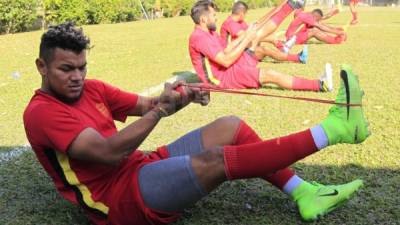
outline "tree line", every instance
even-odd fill
[[[0,0],[0,34],[9,33],[13,33],[45,28],[49,25],[60,23],[66,21],[73,21],[78,25],[125,22],[143,19],[153,19],[163,17],[170,17],[186,15],[190,14],[190,9],[196,0]],[[276,0],[243,0],[251,8],[268,7],[274,5]],[[229,11],[234,1],[235,0],[214,0],[217,4],[220,11]]]

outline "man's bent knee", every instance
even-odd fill
[[[223,126],[233,128],[231,127],[236,127],[240,124],[241,120],[239,117],[232,115],[230,116],[225,116],[220,118],[216,120],[216,124],[217,123]]]
[[[223,149],[222,147],[216,147],[195,156],[191,158],[192,162],[192,166],[193,170],[203,189],[210,193],[213,190],[226,180]]]
[[[279,78],[280,77],[278,73],[275,71],[268,69],[264,70],[261,70],[260,79],[261,82],[262,80],[262,83],[269,83],[276,82]]]
[[[241,119],[235,116],[225,116],[227,117],[222,117],[216,120],[203,128],[202,127],[202,131],[203,145],[204,149],[210,149],[217,146],[231,145],[233,143],[236,132],[239,127]]]
[[[215,147],[213,148],[208,150],[204,152],[193,157],[192,158],[192,164],[194,169],[200,171],[213,170],[219,167],[224,165],[223,147]]]

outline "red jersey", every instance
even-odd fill
[[[200,80],[204,83],[211,83],[219,86],[225,88],[239,89],[240,88],[255,88],[259,87],[259,69],[257,68],[258,60],[253,56],[245,52],[243,52],[240,56],[232,65],[227,68],[217,63],[215,59],[218,53],[224,51],[224,44],[219,35],[213,31],[205,31],[197,26],[189,38],[189,50],[192,63]]]
[[[120,219],[125,204],[129,203],[129,215],[124,218],[136,224],[146,224],[149,220],[148,212],[140,198],[138,189],[134,180],[135,174],[141,165],[157,159],[157,157],[151,159],[138,150],[134,151],[129,158],[116,167],[97,163],[90,163],[70,158],[67,153],[69,146],[80,133],[87,128],[96,129],[105,139],[117,133],[117,129],[114,120],[125,122],[128,111],[134,109],[138,100],[138,96],[121,90],[97,80],[86,80],[81,98],[76,103],[67,104],[39,90],[36,91],[24,113],[24,120],[25,130],[29,141],[38,159],[53,181],[57,189],[63,197],[73,203],[81,206],[94,224],[121,224]]]
[[[220,33],[222,40],[225,42],[226,46],[229,42],[234,40],[238,38],[238,34],[242,31],[246,31],[248,28],[248,24],[244,21],[237,21],[233,20],[232,16],[229,16],[224,22],[221,27]]]
[[[207,32],[196,26],[195,30],[191,35],[189,39],[189,51],[192,63],[195,70],[200,80],[204,83],[216,83],[225,72],[227,68],[224,67],[215,62],[215,58],[220,51],[221,53],[224,49],[224,43],[220,37],[215,31],[211,31]]]
[[[289,39],[298,32],[303,32],[308,29],[312,28],[317,22],[312,14],[313,13],[308,13],[299,11],[298,10],[297,15],[294,19],[290,24],[286,32],[286,38]],[[305,25],[302,27],[300,26]]]

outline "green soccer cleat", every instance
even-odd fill
[[[314,221],[320,218],[330,212],[334,210],[344,204],[359,188],[363,186],[363,180],[356,180],[349,183],[341,185],[331,185],[327,186],[316,183],[310,184],[304,184],[304,188],[299,188],[299,192],[294,194],[294,199],[298,206],[299,212],[301,216],[304,221]]]
[[[368,127],[369,125],[364,115],[362,106],[344,106],[336,105],[331,108],[328,116],[321,124],[328,137],[329,145],[334,145],[340,143],[354,144],[364,142],[370,134]],[[336,101],[337,103],[356,104],[362,104],[362,100],[364,93],[360,87],[358,77],[352,73],[351,67],[343,64],[341,74],[341,82]]]

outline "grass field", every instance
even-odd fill
[[[324,183],[343,183],[358,178],[365,180],[365,187],[345,206],[322,219],[319,224],[400,224],[400,115],[400,78],[399,73],[400,51],[400,8],[360,8],[360,24],[350,28],[347,43],[336,46],[322,45],[314,42],[309,46],[311,57],[308,65],[281,63],[264,63],[261,67],[270,67],[283,72],[304,75],[311,79],[320,74],[326,61],[332,63],[337,75],[340,64],[347,63],[353,66],[366,93],[364,110],[371,124],[372,136],[363,144],[354,146],[342,145],[331,147],[298,163],[294,167],[303,178]],[[192,70],[187,48],[187,40],[193,26],[189,17],[181,17],[148,22],[144,21],[124,24],[92,26],[84,27],[94,46],[89,55],[89,77],[103,80],[127,90],[138,92],[159,84],[178,72]],[[319,122],[326,116],[329,106],[302,102],[256,97],[213,94],[210,107],[191,106],[170,118],[164,119],[140,148],[152,151],[156,147],[174,140],[180,136],[221,116],[234,114],[240,116],[258,131],[263,138],[270,138],[307,128]],[[79,210],[61,198],[31,151],[27,151],[18,157],[0,161],[0,224],[87,224],[88,222]],[[258,179],[247,181],[240,181],[225,184],[210,196],[185,212],[184,218],[176,224],[300,224],[300,218],[293,202],[280,192]],[[0,36],[0,156],[17,148],[24,149],[27,143],[22,122],[22,113],[34,90],[39,87],[41,81],[34,65],[41,32],[33,32],[12,35]],[[324,94],[263,89],[259,92],[333,99],[336,93]],[[349,11],[345,11],[329,22],[341,26],[351,19]],[[260,17],[266,10],[262,9],[249,12],[249,21]],[[227,15],[222,13],[219,18],[221,22]]]

